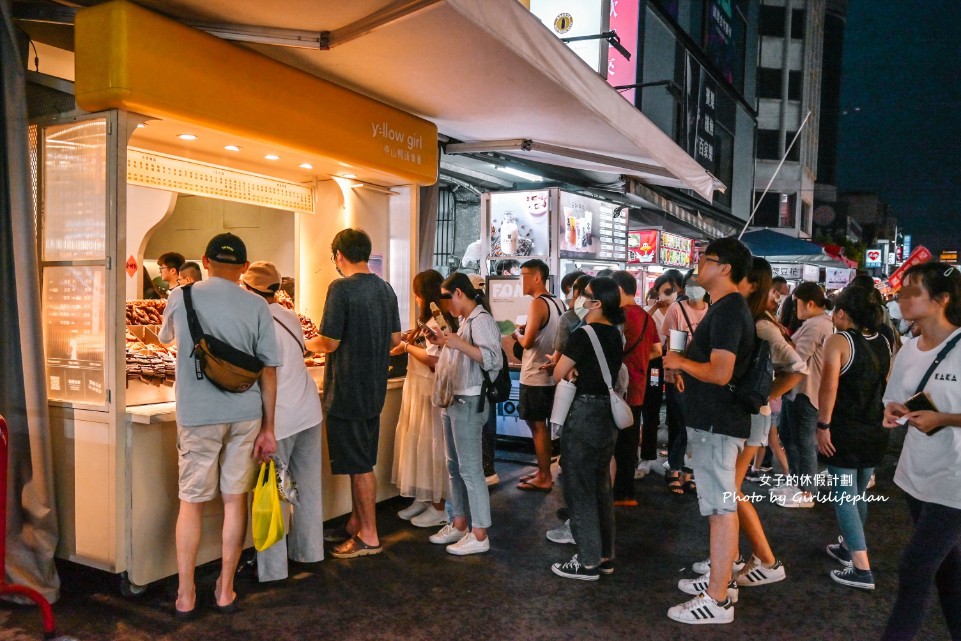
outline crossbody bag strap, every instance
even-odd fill
[[[586,324],[583,328],[587,333],[590,339],[594,349],[604,381],[609,390],[613,389],[610,370],[597,336],[593,328]]]
[[[633,343],[631,347],[624,351],[624,357],[633,352],[633,351],[640,343],[643,339],[650,319],[650,315],[645,312],[646,316],[642,330],[638,339]]]
[[[926,372],[919,385],[915,393],[917,394],[923,391],[930,378],[942,361],[946,358],[948,354],[961,340],[961,333],[958,334],[952,338],[938,354]]]
[[[287,326],[281,321],[277,318],[273,317],[274,321],[280,326],[293,338],[300,348],[304,355],[306,355],[307,351],[305,346]]]
[[[183,296],[188,323],[188,327],[190,332],[193,346],[190,356],[194,357],[195,369],[195,375],[197,380],[203,380],[204,376],[203,370],[199,356],[196,355],[196,347],[203,339],[204,333],[193,305],[192,296],[192,283],[183,287]]]
[[[682,302],[678,302],[681,311],[688,325],[691,334],[693,337],[694,330],[691,322],[685,310],[685,306]]]

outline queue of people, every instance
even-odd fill
[[[564,280],[570,305],[548,293],[549,267],[537,259],[519,265],[524,292],[533,298],[526,322],[512,335],[521,356],[521,415],[531,427],[538,466],[516,486],[521,492],[552,490],[550,420],[560,382],[574,388],[560,437],[561,477],[568,521],[547,539],[576,546],[576,554],[549,567],[559,577],[592,582],[615,571],[616,507],[635,507],[635,470],[656,458],[656,428],[650,392],[666,383],[669,429],[667,487],[673,493],[696,492],[700,513],[710,521],[709,557],[691,567],[702,576],[679,581],[678,588],[694,597],[668,610],[670,619],[691,625],[732,622],[739,591],[785,580],[788,575],[741,484],[760,462],[777,420],[773,405],[782,404],[783,471],[797,483],[773,494],[784,507],[811,507],[820,500],[816,452],[826,459],[830,476],[851,481],[831,489],[840,537],[824,549],[841,567],[828,575],[836,583],[856,589],[875,589],[868,553],[867,502],[858,501],[887,448],[889,428],[908,426],[895,481],[905,491],[915,528],[900,565],[898,597],[883,639],[911,639],[917,632],[936,586],[951,634],[961,637],[961,391],[961,273],[936,262],[909,268],[899,299],[901,319],[918,329],[899,351],[876,294],[856,283],[830,301],[818,285],[806,282],[789,294],[773,281],[770,265],[734,238],[712,241],[691,274],[662,277],[655,285],[657,301],[646,309],[635,304],[636,281],[627,271],[593,278],[579,274]],[[178,352],[177,403],[180,514],[176,525],[179,583],[175,615],[192,619],[198,603],[193,577],[204,503],[220,495],[224,506],[223,565],[215,587],[215,607],[226,614],[237,608],[233,581],[246,531],[247,501],[257,462],[273,458],[299,482],[286,540],[257,555],[257,573],[262,582],[286,578],[288,559],[311,563],[324,559],[324,540],[337,543],[330,555],[343,560],[382,553],[375,514],[377,448],[390,354],[407,354],[409,364],[395,440],[392,480],[412,502],[397,514],[417,527],[440,528],[426,539],[456,556],[490,552],[491,514],[483,436],[493,406],[489,390],[504,366],[500,332],[481,286],[463,273],[420,272],[412,283],[418,328],[402,335],[396,295],[388,284],[369,270],[371,239],[361,230],[345,229],[332,242],[332,260],[340,276],[329,288],[319,336],[306,342],[296,317],[275,302],[283,280],[272,263],[249,263],[244,242],[231,233],[212,238],[202,260],[208,279],[180,264],[159,337],[165,343],[183,342]],[[194,312],[205,333],[252,353],[264,366],[259,381],[243,393],[228,392],[196,377],[189,314]],[[342,529],[324,532],[320,469],[321,423],[325,423],[331,470],[351,478],[352,512]],[[762,342],[768,345],[774,374],[764,404],[755,412],[740,401],[740,391]],[[303,364],[307,350],[328,355],[322,403]],[[612,392],[619,377],[633,421],[619,428]],[[793,332],[773,314],[778,306],[792,308]],[[751,553],[740,555],[739,533],[747,538]]]

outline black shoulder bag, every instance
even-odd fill
[[[264,365],[258,358],[234,347],[211,335],[204,333],[193,305],[192,284],[183,287],[183,294],[189,329],[193,345],[192,355],[195,359],[195,368],[197,380],[207,379],[217,388],[227,392],[238,393],[244,392],[251,388],[260,378]]]
[[[915,395],[916,396],[922,393],[928,382],[938,367],[951,351],[961,340],[961,333],[959,333],[947,343],[943,349],[939,352],[921,380],[916,390]],[[939,426],[925,433],[932,436],[946,426]]]

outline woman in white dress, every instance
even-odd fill
[[[411,505],[397,513],[399,517],[419,527],[433,527],[445,524],[449,521],[445,503],[449,490],[449,483],[441,409],[433,406],[431,400],[435,377],[434,371],[441,348],[425,341],[420,323],[437,331],[441,329],[432,317],[430,303],[434,303],[441,309],[447,323],[456,329],[456,321],[447,313],[440,296],[443,276],[435,270],[427,270],[416,275],[413,281],[413,291],[419,310],[418,325],[391,354],[408,353],[408,369],[404,386],[399,421],[396,433],[392,480],[402,496],[414,498]]]

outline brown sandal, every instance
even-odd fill
[[[684,495],[684,490],[680,478],[680,473],[675,471],[673,472],[669,472],[665,474],[665,481],[667,485],[667,489],[673,494],[680,495]]]
[[[383,551],[383,546],[372,546],[367,544],[356,535],[355,535],[343,544],[335,548],[331,553],[333,557],[341,559],[346,559],[379,554]]]

